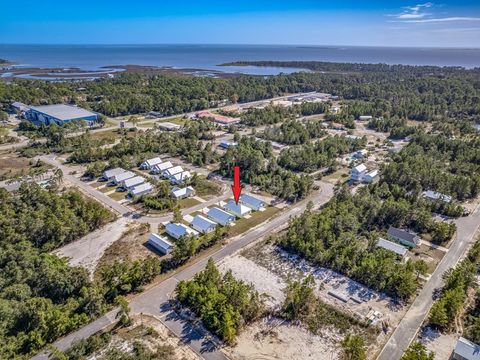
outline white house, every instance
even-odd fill
[[[142,184],[145,183],[145,178],[144,178],[140,176],[136,176],[125,180],[120,183],[120,187],[124,188],[126,190],[130,190],[137,186]]]
[[[350,177],[351,181],[358,182],[362,182],[364,177],[367,172],[367,167],[363,164],[361,164],[356,166],[351,170]]]
[[[215,207],[210,209],[207,213],[207,217],[217,223],[223,226],[228,226],[232,224],[235,220],[235,216],[229,213],[218,208]]]
[[[177,166],[169,168],[162,172],[162,175],[166,178],[170,178],[176,174],[184,172],[184,169],[180,166]]]
[[[183,127],[179,125],[169,122],[161,122],[163,123],[158,123],[157,126],[160,130],[169,131],[178,131]]]
[[[364,121],[371,120],[373,117],[369,115],[365,115],[363,116],[359,116],[359,120],[362,121]]]
[[[173,250],[174,246],[168,239],[157,234],[153,233],[150,234],[150,235],[147,243],[154,248],[164,255],[169,253]]]
[[[195,196],[195,191],[193,187],[189,186],[184,188],[173,187],[171,191],[171,196],[177,200],[187,198],[193,196]]]
[[[215,222],[201,215],[196,215],[193,219],[191,223],[191,225],[194,229],[203,234],[207,234],[213,232],[215,229],[217,225]]]
[[[125,172],[126,171],[122,168],[113,168],[115,169],[110,169],[103,172],[103,179],[107,181],[111,181],[113,177],[120,174]]]
[[[267,204],[263,201],[259,199],[247,194],[243,194],[242,196],[241,194],[239,201],[244,205],[250,208],[255,211],[259,211],[265,208]]]
[[[246,206],[239,202],[238,205],[235,201],[231,200],[225,205],[224,206],[224,210],[240,218],[244,217],[249,214],[251,213],[252,209]]]
[[[480,360],[480,346],[462,337],[460,337],[457,341],[455,348],[452,355],[452,359],[457,360]]]
[[[151,170],[153,166],[157,165],[162,163],[162,160],[158,157],[154,157],[156,158],[149,159],[144,162],[140,165],[140,168],[146,170]]]
[[[162,163],[152,166],[151,171],[154,174],[159,174],[168,169],[173,167],[173,164],[169,161]]]
[[[446,203],[450,203],[452,201],[452,197],[448,195],[443,194],[435,191],[429,190],[422,192],[422,196],[427,199],[433,201],[441,201]]]
[[[397,243],[387,240],[383,238],[379,238],[377,242],[377,246],[385,249],[389,251],[393,252],[402,258],[404,258],[408,252],[408,248],[405,247]]]
[[[362,150],[359,150],[355,152],[354,152],[352,156],[357,159],[361,159],[365,157],[368,153],[369,152],[365,149],[360,149]]]
[[[178,240],[182,237],[187,236],[191,236],[196,237],[200,234],[197,231],[183,224],[179,223],[170,223],[165,226],[167,234],[174,238]]]
[[[363,182],[367,183],[371,183],[375,181],[379,178],[379,172],[378,170],[374,170],[369,172],[364,175]]]
[[[120,184],[124,181],[128,179],[132,178],[136,176],[136,174],[130,171],[126,171],[117,175],[113,176],[112,181],[115,185],[119,185]]]
[[[170,177],[170,181],[174,184],[181,184],[183,183],[192,177],[191,173],[188,171],[184,171],[180,173],[178,173]]]
[[[129,192],[130,196],[135,197],[147,194],[153,191],[153,188],[151,184],[149,183],[144,183],[142,184],[141,184],[132,188]]]

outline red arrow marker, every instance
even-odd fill
[[[238,166],[234,166],[234,182],[232,186],[232,189],[233,195],[236,203],[237,205],[241,194],[240,177],[240,167]]]

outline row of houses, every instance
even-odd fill
[[[137,197],[142,195],[147,194],[153,191],[153,186],[143,177],[138,175],[131,171],[124,170],[123,168],[115,168],[104,171],[103,175],[103,179],[108,182],[112,185],[116,186],[125,191],[128,191],[131,197]]]
[[[190,226],[180,223],[170,223],[165,226],[166,233],[173,238],[178,239],[185,236],[191,236],[195,237],[201,234],[207,234],[213,232],[218,225],[223,226],[231,226],[237,218],[242,218],[248,215],[253,211],[263,211],[267,204],[261,200],[249,195],[245,194],[241,196],[238,204],[232,200],[225,204],[222,209],[218,207],[212,207],[203,215],[200,214],[193,217]]]
[[[192,177],[192,174],[188,170],[184,170],[181,166],[175,166],[169,161],[164,162],[158,157],[149,159],[144,162],[139,167],[144,170],[149,170],[153,174],[159,175],[166,179],[170,180],[171,184],[177,185],[182,184]]]

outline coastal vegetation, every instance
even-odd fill
[[[216,267],[212,259],[210,258],[204,270],[194,276],[193,280],[187,281],[180,281],[177,285],[176,290],[176,297],[180,304],[189,308],[201,319],[206,328],[218,335],[222,340],[231,345],[235,343],[235,338],[244,326],[249,324],[257,319],[263,314],[265,307],[257,291],[254,290],[252,286],[245,283],[234,278],[231,271],[222,275]]]

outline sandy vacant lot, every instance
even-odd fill
[[[387,296],[372,290],[332,270],[309,265],[306,261],[286,253],[271,245],[263,243],[250,248],[239,254],[224,259],[219,265],[222,272],[230,270],[236,278],[252,284],[259,293],[264,294],[268,306],[273,310],[277,310],[285,298],[283,292],[289,278],[295,280],[300,279],[310,274],[314,277],[316,283],[315,292],[320,299],[344,312],[368,321],[384,330],[371,342],[368,352],[372,359],[404,315],[406,308],[400,306]],[[344,336],[335,329],[323,330],[321,337],[313,335],[302,327],[279,323],[278,319],[270,319],[254,324],[243,331],[238,338],[238,345],[233,348],[227,348],[226,352],[237,359],[334,359],[338,356],[340,343]],[[334,295],[340,296],[343,300]]]

